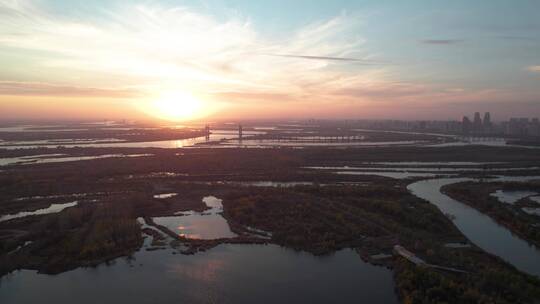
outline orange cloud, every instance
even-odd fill
[[[0,95],[42,96],[53,96],[76,97],[97,97],[120,98],[131,98],[140,97],[141,93],[136,90],[130,89],[116,89],[102,88],[80,87],[58,85],[45,83],[33,82],[0,81]]]

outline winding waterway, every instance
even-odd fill
[[[500,257],[522,271],[533,275],[540,276],[540,250],[514,235],[506,228],[498,224],[490,217],[465,204],[455,200],[441,193],[440,189],[444,186],[455,183],[474,180],[469,178],[442,178],[434,179],[424,180],[410,184],[408,188],[413,194],[434,204],[443,212],[455,216],[454,223],[465,236],[474,243],[486,251]]]

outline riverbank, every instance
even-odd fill
[[[540,188],[540,179],[536,182],[524,182],[520,183],[512,182],[489,182],[489,180],[482,182],[466,182],[453,184],[444,186],[441,191],[445,194],[478,210],[494,219],[499,224],[506,227],[514,233],[538,248],[540,248],[540,217],[523,212],[521,204],[510,204],[499,201],[493,194],[502,189],[509,191],[528,190],[537,192]]]

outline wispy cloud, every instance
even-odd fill
[[[26,1],[0,2],[0,46],[43,53],[43,59],[38,63],[47,76],[44,81],[65,89],[66,94],[85,93],[82,89],[69,89],[64,77],[58,77],[59,71],[69,71],[84,76],[77,86],[100,88],[93,80],[116,74],[115,86],[126,86],[122,79],[131,79],[131,84],[140,91],[150,93],[171,89],[186,90],[196,94],[212,94],[226,91],[246,93],[242,96],[262,96],[261,92],[273,96],[289,95],[302,96],[322,94],[332,85],[344,85],[337,80],[370,77],[374,82],[376,75],[365,69],[355,71],[333,67],[340,62],[354,62],[360,65],[378,65],[383,62],[375,59],[363,48],[365,41],[356,34],[359,24],[358,17],[344,14],[327,20],[312,23],[288,33],[286,37],[269,39],[257,32],[247,18],[236,17],[223,21],[180,7],[142,6],[128,6],[109,12],[106,19],[96,23],[93,19],[74,21],[62,16],[52,15]],[[58,88],[36,88],[32,85],[19,88],[21,92],[46,92],[62,93]],[[86,90],[90,94],[110,92],[105,88],[100,91]],[[14,93],[18,88],[11,86],[9,92]],[[355,85],[353,80],[348,85]]]
[[[119,89],[101,88],[83,87],[56,85],[54,84],[35,82],[26,82],[4,81],[0,81],[0,95],[37,96],[59,96],[82,97],[96,97],[119,98],[136,98],[141,96],[141,93],[136,90],[128,89]]]
[[[465,40],[459,39],[427,39],[419,41],[424,44],[437,45],[451,45],[460,43],[464,41]]]
[[[411,96],[418,97],[423,96],[421,95],[432,93],[426,86],[410,84],[400,83],[395,84],[387,83],[380,83],[373,85],[365,85],[360,87],[352,88],[344,88],[337,91],[336,90],[336,94],[341,94],[354,97],[368,97],[373,98],[377,100],[383,99],[407,97]]]
[[[540,73],[540,65],[533,65],[526,67],[525,70],[533,73]]]
[[[367,65],[380,65],[387,64],[387,63],[379,61],[375,61],[371,60],[355,58],[345,57],[323,56],[304,55],[286,54],[267,54],[265,55],[272,56],[283,57],[303,59],[313,60],[334,61],[341,61],[356,62],[360,64]]]

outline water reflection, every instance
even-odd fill
[[[165,193],[163,194],[157,194],[153,196],[154,198],[159,199],[164,199],[173,197],[178,195],[178,193]]]
[[[108,158],[125,158],[140,157],[153,156],[153,154],[110,154],[87,156],[63,156],[66,154],[59,154],[47,154],[31,156],[27,156],[10,158],[0,158],[0,166],[7,165],[14,165],[12,164],[24,165],[44,163],[53,163],[70,162],[88,160]]]
[[[36,145],[27,145],[1,146],[0,149],[21,149],[44,148],[56,148],[60,146],[66,148],[82,147],[105,148],[174,148],[180,148],[189,146],[193,146],[194,144],[199,143],[205,142],[205,137],[199,137],[197,138],[178,140],[151,141],[149,142],[128,142],[106,143],[82,144],[64,144],[60,145],[56,144]]]
[[[300,182],[302,181],[296,182],[284,182],[264,181],[256,181],[254,182],[240,182],[239,184],[246,186],[263,187],[287,187],[304,186],[308,186],[313,185],[313,182]]]
[[[50,145],[63,145],[78,144],[82,145],[91,144],[105,143],[118,142],[125,142],[125,140],[116,138],[83,138],[75,139],[67,138],[65,139],[47,139],[37,140],[15,141],[4,141],[0,143],[0,147],[9,146],[14,146],[29,145],[33,146]]]
[[[241,141],[227,141],[219,144],[220,147],[252,147],[256,148],[271,147],[305,147],[312,146],[317,147],[324,146],[337,147],[360,146],[372,147],[373,146],[392,146],[413,145],[423,143],[423,141],[388,141],[384,142],[354,141],[349,142],[345,141],[341,141],[331,142],[322,140],[320,141],[298,141],[292,140],[288,141],[282,140],[272,140],[246,139]],[[214,144],[210,147],[216,147]]]
[[[414,177],[433,177],[438,176],[438,174],[432,173],[425,173],[403,172],[388,172],[368,171],[339,171],[334,173],[344,175],[373,175],[387,177],[397,179],[404,179]]]
[[[207,239],[230,238],[238,236],[231,231],[227,221],[219,214],[223,211],[222,200],[212,196],[207,197],[203,198],[203,201],[210,209],[201,213],[192,211],[184,212],[179,212],[177,216],[154,217],[153,219],[156,224],[164,226],[183,237],[194,239]]]
[[[331,166],[316,166],[312,167],[304,167],[309,169],[328,170],[355,170],[359,171],[363,170],[384,171],[407,172],[460,172],[464,173],[469,172],[477,172],[500,171],[531,171],[540,170],[540,167],[498,167],[482,168],[460,167],[367,167]]]
[[[28,212],[27,211],[14,214],[10,214],[1,216],[0,218],[0,222],[1,222],[17,218],[20,218],[33,215],[39,215],[55,213],[61,212],[63,210],[70,207],[76,206],[78,203],[78,201],[72,201],[74,202],[59,204],[52,204],[47,208],[39,209],[34,211]]]
[[[428,162],[408,161],[396,161],[392,162],[367,162],[363,164],[376,165],[394,165],[417,166],[472,166],[487,165],[502,164],[506,164],[503,162],[468,162],[464,161],[452,162]]]
[[[77,303],[132,303],[136,304],[171,303],[345,303],[349,302],[374,303],[398,303],[394,290],[392,274],[389,270],[364,263],[353,250],[345,249],[327,257],[318,257],[285,249],[275,245],[221,245],[211,250],[193,255],[172,255],[170,250],[150,251],[142,250],[135,254],[134,263],[127,263],[119,259],[111,266],[100,266],[94,269],[81,268],[54,276],[38,274],[34,271],[22,270],[1,279],[0,290],[0,303],[13,303],[22,304],[43,302],[60,304]]]
[[[202,136],[191,138],[176,140],[148,141],[142,142],[126,142],[115,139],[106,139],[104,143],[99,140],[91,139],[79,139],[75,142],[73,142],[66,140],[59,142],[52,142],[48,140],[33,142],[16,141],[14,142],[4,143],[0,145],[0,149],[20,149],[43,148],[56,148],[60,146],[67,148],[81,147],[110,148],[120,147],[125,148],[176,148],[191,147],[201,143],[212,142],[218,143],[219,141],[237,139],[238,135],[238,131],[222,130],[216,130],[211,133],[209,137]],[[248,131],[243,131],[244,135],[252,135],[263,134],[266,132]]]

